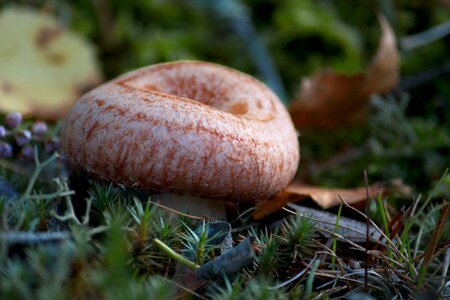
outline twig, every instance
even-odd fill
[[[349,277],[360,273],[360,272],[354,274],[352,273],[346,274],[341,276],[330,274],[329,274],[322,272],[317,272],[316,275],[319,276],[328,278],[332,278],[336,280],[342,280],[352,282],[359,284],[364,284],[364,282],[360,280],[351,278],[347,278]],[[368,286],[375,289],[382,290],[382,288],[378,286],[373,285],[369,283]],[[333,282],[330,282],[327,284],[331,284]],[[326,284],[325,284],[322,286],[326,286]]]
[[[447,248],[445,256],[443,265],[442,266],[442,276],[441,274],[442,279],[439,290],[442,290],[444,287],[445,283],[445,279],[447,275],[449,269],[450,263],[450,248]]]
[[[365,169],[364,171],[364,176],[366,191],[366,200],[367,198],[366,207],[366,244],[365,265],[365,291],[367,294],[369,290],[368,287],[368,273],[369,253],[368,255],[369,247],[369,243],[370,223],[369,221],[370,217],[370,204],[369,187],[367,171]]]
[[[348,286],[337,286],[339,287],[334,287],[325,291],[323,291],[317,295],[314,299],[321,299],[329,297],[334,294],[345,290],[348,289]],[[317,290],[319,290],[322,288],[318,287],[317,286]],[[324,297],[325,296],[327,297]]]
[[[441,247],[434,253],[432,260],[437,257],[445,253],[446,251],[450,246],[450,241],[448,242],[442,246],[442,247],[438,245],[437,247]],[[414,258],[414,263],[418,263],[423,260],[424,255],[425,257],[425,252],[421,253],[421,254]]]
[[[356,270],[351,273],[346,274],[341,277],[344,278],[351,276],[357,276],[361,274],[362,273],[364,273],[364,279],[366,276],[366,272],[367,276],[372,275],[369,277],[373,279],[372,280],[376,281],[377,285],[375,286],[371,284],[368,283],[367,286],[370,287],[375,288],[389,292],[389,288],[385,281],[385,279],[380,275],[376,272],[372,270],[366,271],[365,269],[363,270]],[[381,287],[379,286],[382,285]]]
[[[209,299],[193,291],[174,281],[170,280],[167,278],[162,276],[161,279],[173,285],[181,290],[185,291],[200,299],[205,300]],[[184,299],[186,298],[182,296],[181,297],[177,297],[174,299]]]
[[[441,209],[441,213],[438,221],[434,230],[427,248],[425,254],[422,264],[418,282],[418,287],[422,289],[430,260],[431,261],[439,240],[441,236],[450,213],[450,203],[446,203],[446,205]]]
[[[401,81],[399,85],[400,89],[408,90],[426,83],[444,75],[450,72],[450,62],[446,62],[436,67],[401,79]]]
[[[56,242],[70,239],[72,237],[70,232],[66,231],[52,232],[35,232],[13,231],[7,231],[5,232],[0,232],[0,241],[4,241],[11,244],[32,244],[52,242]]]
[[[286,105],[287,101],[287,94],[284,88],[280,75],[275,67],[273,60],[266,46],[259,37],[246,9],[240,0],[216,0],[212,1],[208,0],[204,0],[202,3],[212,8],[216,14],[226,20],[233,29],[246,45],[250,56],[263,79],[267,84],[281,99]]]
[[[193,219],[200,220],[202,221],[206,219],[206,217],[201,217],[188,214],[184,213],[181,212],[163,205],[159,203],[148,200],[148,202],[161,208],[176,214],[187,217]]]
[[[347,207],[364,218],[366,218],[366,215],[360,211],[356,209],[350,205],[343,199],[341,197],[341,199],[346,207]],[[380,228],[370,219],[368,219],[371,225],[377,230],[379,234],[383,236],[384,239],[388,240],[388,238]],[[400,250],[395,247],[393,247],[394,252],[401,257],[401,259],[407,260],[406,259],[406,258],[402,253]]]
[[[318,251],[315,253],[323,253],[326,255],[328,255],[337,259],[337,263],[342,274],[343,272],[344,274],[345,268],[344,263],[342,259],[339,257],[338,257],[336,253],[326,245],[323,244],[319,242],[316,243],[320,246],[320,247],[325,249],[327,251]],[[333,269],[332,271],[334,271]],[[325,259],[324,260],[325,262]]]
[[[349,239],[346,238],[339,234],[329,230],[325,229],[320,229],[323,231],[329,234],[333,237],[346,242],[350,244],[350,245],[354,247],[354,249],[358,250],[359,251],[365,252],[365,248],[357,244]]]
[[[417,198],[413,198],[414,201],[413,202],[412,210],[410,214],[410,216],[413,216],[422,197],[422,194],[419,194]],[[406,216],[406,213],[405,214]]]
[[[337,233],[339,228],[339,222],[341,215],[343,205],[342,202],[339,206],[338,214],[337,214],[335,226],[334,232]],[[332,241],[332,249],[333,253],[336,253],[337,241],[337,240],[335,237]],[[335,256],[332,256],[332,270],[336,269],[335,268]]]
[[[256,207],[251,207],[247,209],[241,213],[239,213],[239,214],[236,218],[231,221],[230,220],[230,224],[234,224],[236,222],[240,220],[247,214],[248,214],[257,209]]]
[[[440,179],[433,189],[430,193],[425,202],[418,211],[416,214],[415,211],[418,205],[420,199],[420,195],[418,198],[415,202],[413,206],[413,208],[409,214],[409,219],[407,223],[406,221],[405,228],[402,233],[401,238],[402,243],[400,251],[403,253],[405,250],[405,246],[407,237],[409,232],[413,225],[416,218],[412,217],[415,216],[420,217],[423,212],[437,192],[438,188],[444,181],[449,171],[448,167],[444,172]]]
[[[267,287],[267,289],[272,290],[277,290],[284,287],[297,280],[307,272],[308,268],[305,268],[297,274],[288,280],[279,284],[275,286],[269,287]]]
[[[411,50],[417,48],[421,46],[426,45],[442,38],[450,34],[450,22],[446,22],[432,28],[422,32],[412,35],[404,37],[400,39],[400,45],[402,49],[407,50]]]
[[[393,265],[397,266],[395,267],[405,268],[405,266],[400,262],[394,258],[390,258],[384,255],[381,251],[377,250],[369,250],[369,254],[374,257],[382,259],[388,266],[391,270],[396,270]]]
[[[75,192],[71,190],[69,191],[58,191],[53,193],[36,195],[30,196],[29,198],[33,200],[54,199],[53,198],[69,196],[74,195],[75,193]]]

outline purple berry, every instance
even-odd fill
[[[8,114],[5,119],[5,124],[9,127],[13,129],[20,125],[22,121],[22,117],[21,113],[17,112],[12,112]]]
[[[11,145],[5,142],[0,142],[0,157],[4,158],[8,158],[12,157],[13,154],[13,150]]]
[[[45,151],[48,153],[52,153],[56,151],[61,147],[61,143],[59,138],[54,136],[53,136],[46,140],[45,145]]]
[[[2,125],[0,125],[0,138],[5,138],[6,134],[6,128]]]
[[[15,139],[16,143],[18,146],[22,146],[28,144],[30,141],[32,137],[32,135],[30,131],[28,130],[19,130],[15,135]]]
[[[32,161],[34,158],[34,149],[31,145],[27,145],[22,148],[19,155],[20,159],[24,160],[25,161]]]
[[[32,133],[39,137],[43,137],[46,133],[48,128],[46,123],[41,121],[37,121],[39,122],[35,122],[32,126],[32,130],[31,128]]]

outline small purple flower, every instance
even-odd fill
[[[46,140],[45,145],[45,151],[48,153],[52,153],[60,149],[61,145],[60,139],[57,137],[53,136]]]
[[[0,142],[0,157],[4,158],[8,158],[12,157],[13,153],[13,149],[11,145],[5,142],[1,141]]]
[[[6,128],[2,125],[0,125],[0,136],[1,140],[3,138],[5,138],[6,134]]]
[[[22,121],[22,117],[21,113],[17,112],[12,112],[8,114],[5,119],[5,124],[9,127],[13,129],[20,125]]]
[[[32,133],[36,135],[38,137],[43,137],[46,133],[48,129],[47,125],[45,122],[39,121],[37,122],[35,122],[32,126],[32,130],[31,128]]]
[[[18,146],[22,146],[28,144],[30,141],[32,137],[32,135],[30,131],[28,130],[19,130],[15,135],[15,139],[16,143]]]
[[[32,161],[34,158],[34,153],[35,155],[34,148],[30,145],[25,145],[21,150],[19,155],[20,159],[24,160],[25,161]]]

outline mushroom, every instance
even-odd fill
[[[192,196],[198,199],[216,199],[228,201],[255,201],[271,197],[286,187],[295,175],[299,161],[299,146],[297,135],[288,112],[274,93],[262,83],[247,75],[226,67],[210,63],[197,61],[182,61],[155,65],[133,71],[93,89],[78,100],[68,113],[62,131],[62,147],[72,168],[84,171],[96,178],[147,191],[172,193]],[[174,195],[163,198],[178,198]],[[217,201],[209,201],[218,206]]]

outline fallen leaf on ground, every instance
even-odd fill
[[[300,129],[333,129],[345,126],[365,123],[369,97],[373,94],[381,94],[391,90],[399,81],[399,57],[396,45],[395,35],[389,23],[383,16],[379,15],[379,21],[382,30],[382,34],[377,51],[365,73],[350,76],[336,73],[328,70],[323,70],[314,74],[310,77],[303,79],[299,95],[294,99],[290,107],[290,113],[296,127]]]
[[[364,202],[367,198],[366,187],[360,187],[348,189],[336,188],[327,188],[304,185],[297,183],[293,183],[273,198],[258,203],[253,214],[254,219],[259,220],[279,210],[289,203],[295,203],[305,199],[311,199],[321,207],[327,209],[339,205],[341,202],[341,198],[346,201],[349,205],[353,205]],[[409,194],[411,189],[398,180],[393,180],[386,183],[380,183],[369,186],[368,189],[370,198],[376,197],[377,195],[400,194]]]
[[[0,112],[18,111],[24,114],[54,120],[62,118],[75,100],[88,89],[100,83],[101,77],[93,46],[80,36],[65,29],[50,16],[35,10],[24,8],[15,7],[3,9],[0,13],[0,35],[2,39],[0,45]]]

